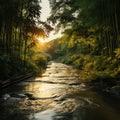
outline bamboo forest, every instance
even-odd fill
[[[0,120],[120,120],[120,1],[118,0],[0,0]]]

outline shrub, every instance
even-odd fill
[[[118,48],[114,51],[115,53],[116,58],[120,59],[120,48]]]

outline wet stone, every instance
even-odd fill
[[[11,93],[10,95],[11,97],[22,98],[27,98],[27,96],[26,95],[21,93],[19,94],[15,93]]]

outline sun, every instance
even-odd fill
[[[46,42],[45,39],[44,39],[40,37],[37,38],[39,42],[44,43]]]

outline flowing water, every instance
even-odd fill
[[[32,78],[24,81],[1,91],[0,106],[0,120],[120,120],[120,103],[118,100],[111,98],[108,96],[102,96],[97,93],[92,91],[88,88],[84,84],[81,79],[80,71],[73,68],[64,64],[60,63],[51,62],[48,66],[45,73],[40,77]]]

